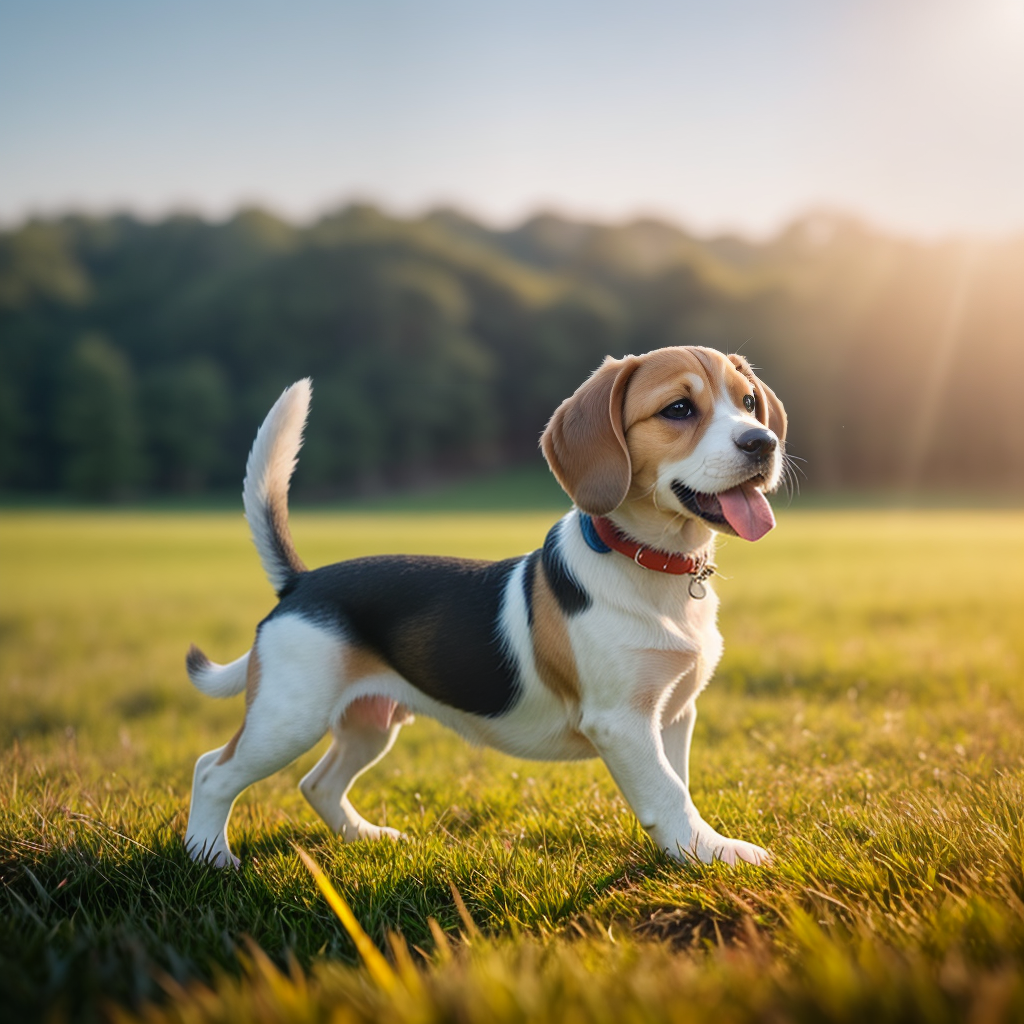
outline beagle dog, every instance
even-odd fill
[[[312,389],[306,379],[284,391],[261,426],[248,459],[243,498],[252,537],[279,602],[257,628],[252,649],[227,665],[214,664],[194,645],[187,654],[187,671],[196,688],[215,698],[246,692],[245,721],[226,744],[199,757],[195,767],[186,843],[192,856],[222,866],[237,863],[225,832],[233,803],[246,787],[291,763],[330,731],[332,745],[299,786],[320,817],[345,841],[401,836],[396,830],[367,822],[348,799],[353,780],[384,756],[414,712],[430,715],[470,740],[522,758],[553,760],[601,757],[656,846],[682,860],[764,863],[770,855],[758,845],[725,837],[703,819],[689,792],[689,755],[698,698],[723,653],[715,597],[709,583],[716,533],[757,541],[775,525],[766,496],[781,480],[786,422],[784,407],[743,358],[702,347],[669,347],[638,356],[607,360],[555,412],[540,439],[544,457],[575,507],[552,527],[539,551],[497,562],[426,556],[373,556],[308,570],[293,546],[288,524],[287,491],[302,439]]]

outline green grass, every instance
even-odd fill
[[[696,804],[721,831],[771,847],[777,862],[767,869],[677,865],[652,849],[600,763],[538,765],[475,749],[423,719],[404,731],[395,751],[356,785],[355,802],[367,817],[401,827],[409,843],[342,847],[322,826],[294,788],[316,753],[245,794],[231,819],[240,872],[218,873],[190,863],[181,850],[192,762],[232,735],[242,704],[203,699],[185,679],[182,655],[193,639],[218,660],[241,654],[273,601],[240,516],[50,512],[0,515],[0,1003],[18,1019],[102,1019],[113,1005],[160,1020],[363,1021],[1016,1020],[1024,1014],[1024,515],[1018,512],[788,512],[776,532],[755,546],[732,540],[719,551],[726,657],[700,708],[693,768]],[[403,550],[501,557],[539,544],[552,514],[514,515],[295,515],[296,543],[310,565],[371,552]],[[390,932],[401,932],[418,965],[413,995],[386,997],[356,964],[354,948],[292,850],[293,841],[311,851],[382,949]],[[479,936],[461,919],[450,886],[460,891]],[[247,941],[290,975],[279,975]]]

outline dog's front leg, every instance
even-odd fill
[[[663,748],[670,765],[686,787],[690,786],[689,768],[690,752],[693,732],[697,716],[695,699],[690,699],[681,714],[671,722],[663,726],[661,733]]]
[[[688,787],[673,769],[666,755],[657,723],[637,711],[624,711],[621,707],[584,715],[580,729],[590,740],[606,764],[641,824],[659,847],[678,859],[692,858],[707,863],[719,859],[731,865],[740,860],[759,865],[770,859],[766,850],[752,844],[722,836],[703,819],[692,800]]]

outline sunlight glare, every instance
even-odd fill
[[[1020,38],[1024,40],[1024,0],[998,0],[994,10],[998,27],[1011,32]]]

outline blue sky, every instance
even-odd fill
[[[242,203],[257,203],[302,219],[353,198],[373,200],[404,214],[445,202],[502,224],[542,207],[608,220],[654,212],[703,231],[736,229],[763,234],[808,208],[837,207],[862,215],[883,226],[919,234],[1024,230],[1024,0],[719,0],[715,3],[437,2],[197,2],[0,0],[0,220],[9,223],[38,211],[131,209],[149,216],[180,208],[222,217]]]

